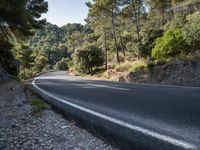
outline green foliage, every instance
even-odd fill
[[[94,45],[89,45],[85,46],[82,50],[78,49],[76,51],[73,58],[74,64],[76,64],[75,67],[80,71],[84,73],[92,73],[92,71],[93,67],[97,67],[102,65],[103,63],[103,56],[101,50],[102,49],[100,49]]]
[[[123,63],[121,63],[115,66],[115,70],[119,72],[122,72],[129,71],[133,64],[131,63],[133,62],[129,62],[127,61]]]
[[[156,40],[156,44],[152,51],[152,57],[158,60],[166,59],[168,58],[175,57],[179,55],[187,50],[187,47],[184,40],[183,34],[183,30],[181,29],[173,29],[166,32],[165,32],[163,37],[159,38]]]
[[[70,52],[74,52],[76,48],[81,47],[83,45],[84,41],[84,39],[82,38],[84,38],[83,34],[80,33],[82,32],[73,32],[72,35],[71,34],[68,38],[67,45],[69,49]]]
[[[15,65],[14,64],[14,59],[15,61],[12,51],[13,45],[8,42],[3,44],[0,43],[0,63],[4,68],[7,72],[13,75],[17,75],[17,69]]]
[[[186,20],[186,16],[183,14],[179,13],[174,15],[174,19],[168,22],[165,26],[165,30],[175,29],[179,28],[183,28],[187,21]]]
[[[147,64],[147,68],[149,69],[152,69],[155,65],[155,63],[151,61]]]
[[[67,71],[69,69],[68,65],[69,59],[64,58],[63,57],[61,61],[60,59],[60,61],[56,63],[55,68],[56,70]]]
[[[136,71],[145,69],[147,66],[146,62],[145,62],[141,60],[136,60],[138,61],[132,61],[134,62],[129,61],[125,61],[124,63],[119,64],[115,66],[115,70],[119,72],[123,72],[127,71],[130,72],[134,72]]]
[[[34,98],[36,99],[34,99],[31,101],[31,105],[35,107],[37,110],[38,111],[40,112],[46,109],[48,109],[48,105],[43,102],[42,100],[38,99]]]
[[[42,19],[40,21],[41,14],[47,12],[48,3],[43,0],[25,0],[15,1],[1,0],[0,3],[1,8],[0,6],[1,29],[1,33],[5,33],[6,31],[7,30],[11,31],[16,37],[21,38],[24,36],[30,35],[34,34],[33,33],[32,29],[36,29],[40,28],[44,25],[45,21],[46,20]],[[9,33],[6,33],[6,37],[10,38],[11,37]],[[16,16],[17,13],[17,18]]]
[[[134,72],[142,70],[144,70],[148,67],[147,66],[146,62],[139,60],[141,61],[135,61],[132,66],[129,70],[129,72]]]
[[[42,28],[44,24],[46,21],[45,19],[40,19],[42,13],[48,12],[47,11],[48,3],[43,0],[22,0],[18,1],[14,0],[1,0],[0,3],[0,55],[0,64],[10,73],[14,75],[16,75],[16,67],[17,66],[13,65],[14,60],[15,62],[12,50],[14,43],[14,41],[19,41],[23,40],[28,36],[33,35],[35,29],[37,29]]]
[[[141,55],[144,57],[151,56],[152,49],[155,45],[155,42],[157,38],[162,36],[163,34],[163,30],[159,29],[153,29],[149,30],[149,28],[144,34],[143,39],[142,37],[142,42],[140,46]]]
[[[188,53],[195,52],[193,51],[200,50],[200,13],[199,11],[191,15],[187,16],[187,21],[188,21],[185,26],[184,29],[184,38],[189,47],[190,51],[188,51]]]
[[[34,69],[37,73],[42,72],[40,71],[44,70],[48,63],[48,59],[43,55],[39,55],[35,58],[34,63],[35,61]]]
[[[16,53],[16,58],[20,63],[20,75],[21,79],[28,79],[28,78],[33,76],[34,75],[30,75],[30,71],[27,69],[30,69],[33,65],[34,59],[33,52],[27,45],[21,44],[23,45],[16,45],[15,47],[16,51],[15,49]]]
[[[179,57],[187,57],[187,55],[195,55],[196,51],[199,51],[200,43],[200,12],[195,13],[187,16],[187,17],[184,22],[183,20],[185,19],[179,19],[181,20],[178,25],[172,21],[171,24],[173,24],[171,27],[169,24],[168,28],[173,28],[164,33],[166,34],[162,37],[157,39],[155,47],[153,49],[152,53],[152,57],[153,57],[158,60],[165,60],[170,58]],[[181,27],[182,25],[182,29],[178,28],[176,27]]]
[[[17,52],[16,57],[20,62],[20,64],[22,68],[26,68],[29,69],[33,64],[34,58],[32,54],[33,54],[33,51],[26,45],[20,45],[19,47],[18,45],[16,52]]]
[[[147,64],[137,65],[129,62],[141,57],[148,58],[151,56],[156,59],[157,62],[161,62],[171,58],[183,57],[189,55],[195,55],[199,51],[200,43],[200,13],[198,9],[199,0],[109,0],[95,0],[86,4],[89,8],[89,12],[85,26],[77,23],[67,25],[60,27],[45,22],[45,19],[40,19],[42,13],[47,12],[47,2],[43,0],[0,0],[0,62],[9,73],[16,74],[16,70],[13,64],[14,56],[20,61],[21,69],[24,73],[24,76],[30,75],[54,67],[59,70],[66,70],[71,66],[72,62],[69,58],[73,56],[74,67],[83,72],[92,72],[93,68],[105,64],[106,69],[109,61],[116,66],[116,70],[123,71],[130,71],[145,68]],[[14,43],[19,43],[27,37],[34,34],[34,36],[29,38],[26,46],[22,45],[14,48]],[[126,61],[121,64],[114,64],[114,62]],[[163,37],[163,32],[165,32]]]
[[[48,64],[50,67],[51,69],[56,63],[56,62],[60,61],[63,57],[66,58],[70,57],[70,54],[67,47],[65,43],[67,42],[66,40],[71,33],[72,32],[75,30],[76,30],[76,26],[78,26],[77,29],[78,31],[81,25],[77,24],[67,24],[67,25],[60,28],[58,26],[47,23],[44,28],[37,31],[33,37],[29,39],[29,44],[32,50],[37,51],[38,51],[45,54],[48,60]],[[67,28],[69,27],[70,29]]]

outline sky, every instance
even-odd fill
[[[59,26],[62,26],[68,23],[78,23],[85,24],[84,20],[87,16],[88,10],[87,6],[84,4],[89,0],[45,0],[48,2],[49,8],[48,7],[49,11],[47,13],[42,15],[42,18],[46,18],[49,23],[55,24]]]

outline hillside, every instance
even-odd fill
[[[33,51],[37,51],[37,52],[45,54],[48,58],[49,65],[52,66],[56,64],[56,62],[60,61],[63,57],[66,58],[71,56],[66,46],[67,41],[69,36],[74,32],[83,32],[84,28],[84,26],[83,25],[74,23],[75,24],[68,24],[64,26],[60,27],[57,26],[50,23],[47,23],[44,28],[45,29],[37,30],[37,31],[33,37],[32,36],[28,43]]]

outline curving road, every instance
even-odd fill
[[[49,99],[51,103],[60,105],[64,109],[74,111],[77,115],[86,116],[85,119],[89,118],[95,123],[110,129],[119,134],[141,146],[139,148],[148,149],[160,150],[165,149],[193,149],[197,150],[200,149],[200,88],[192,87],[163,86],[155,85],[119,83],[106,81],[94,80],[89,80],[79,77],[73,77],[69,76],[64,72],[48,72],[34,79],[32,84],[38,93]]]

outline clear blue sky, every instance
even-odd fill
[[[85,23],[84,20],[87,16],[88,10],[87,6],[84,4],[89,0],[45,0],[48,2],[49,6],[49,10],[47,14],[42,15],[42,17],[47,19],[47,21],[53,24],[60,26],[64,25],[68,23],[79,23],[83,24]]]

